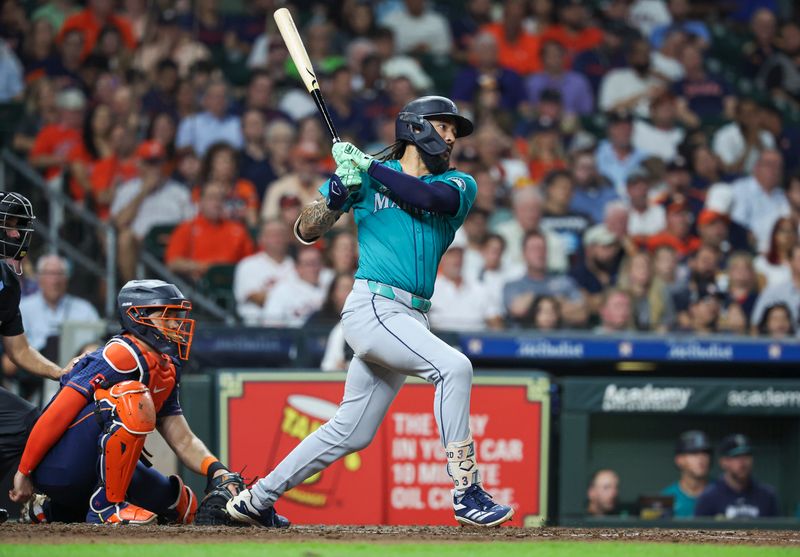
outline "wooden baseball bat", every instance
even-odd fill
[[[314,99],[315,103],[327,126],[332,139],[334,143],[341,141],[335,128],[323,97],[312,65],[302,40],[288,9],[280,8],[273,13],[279,31],[286,45],[290,55],[308,91]]]

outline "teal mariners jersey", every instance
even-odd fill
[[[459,191],[460,205],[457,214],[453,216],[433,213],[409,207],[403,208],[387,196],[388,189],[366,173],[361,173],[362,184],[359,190],[352,193],[343,208],[346,212],[352,209],[358,229],[359,263],[355,278],[376,281],[405,290],[423,298],[431,298],[440,258],[453,240],[456,231],[462,224],[476,197],[477,185],[470,175],[451,169],[442,174],[421,176],[421,180],[426,183],[443,182]],[[395,170],[402,171],[399,161],[393,160],[382,163]],[[329,184],[327,181],[319,190],[323,195],[327,195]]]
[[[696,497],[692,497],[683,492],[680,488],[679,482],[676,481],[661,491],[661,495],[670,496],[674,496],[673,509],[673,515],[677,518],[686,518],[694,516],[697,499]]]

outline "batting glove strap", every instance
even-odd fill
[[[349,196],[349,191],[338,175],[334,174],[329,181],[328,194],[326,198],[326,205],[331,210],[337,211],[342,209]]]

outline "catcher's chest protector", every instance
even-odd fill
[[[168,356],[155,354],[142,349],[138,341],[125,337],[115,337],[103,348],[103,360],[117,372],[124,374],[129,374],[128,379],[137,380],[147,386],[150,392],[156,413],[162,408],[164,402],[176,386],[177,380],[177,372],[174,364]]]

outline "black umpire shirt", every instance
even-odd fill
[[[21,335],[24,331],[22,319],[19,307],[21,295],[20,283],[18,278],[6,262],[0,262],[0,336],[7,337]],[[6,435],[25,434],[38,413],[33,405],[1,388],[0,389],[0,435]]]

